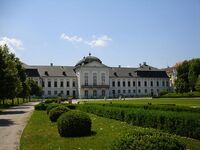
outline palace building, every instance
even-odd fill
[[[59,95],[64,97],[71,96],[75,98],[110,98],[123,96],[128,97],[153,96],[158,95],[161,91],[170,89],[169,84],[169,78],[166,73],[166,71],[147,65],[145,62],[137,68],[113,67],[106,66],[100,59],[90,54],[86,57],[84,57],[74,66],[54,66],[52,63],[48,66],[33,66],[25,65],[26,72],[27,76],[32,78],[33,80],[37,82],[39,86],[43,87],[44,97],[55,97]]]

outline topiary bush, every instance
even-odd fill
[[[35,110],[46,110],[47,106],[48,105],[44,103],[40,103],[36,105],[35,106]]]
[[[76,110],[72,110],[66,113],[63,113],[59,118],[57,122],[58,131],[60,135],[60,136],[65,137],[70,137],[83,136],[90,135],[91,133],[91,125],[92,123],[90,117],[86,113]]]
[[[180,141],[174,136],[166,133],[157,132],[139,131],[134,131],[133,133],[129,133],[116,140],[111,147],[111,150],[127,150],[125,149],[132,150],[154,150],[186,150],[186,145]]]
[[[48,105],[46,109],[48,115],[50,111],[50,110],[56,107],[61,106],[61,104],[55,103],[52,103],[48,104]]]
[[[65,112],[68,112],[70,109],[68,107],[64,106],[60,105],[62,106],[58,106],[53,108],[49,111],[49,117],[52,122],[56,122],[57,120],[60,116],[62,114]]]
[[[46,104],[55,103],[58,101],[54,99],[49,99],[45,100],[45,102]]]

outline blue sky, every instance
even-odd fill
[[[136,67],[144,61],[153,66],[160,68],[171,66],[177,62],[182,60],[200,57],[200,0],[31,0],[0,0],[0,44],[7,43],[15,54],[24,62],[28,64],[39,65],[48,65],[52,62],[56,65],[74,65],[84,56],[88,55],[89,52],[98,57],[108,66],[127,66]]]

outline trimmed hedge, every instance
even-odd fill
[[[48,105],[46,109],[48,115],[50,111],[50,110],[56,107],[61,106],[61,104],[55,103],[52,103],[48,104]]]
[[[46,110],[47,106],[48,105],[44,103],[40,103],[34,106],[35,108],[35,110]]]
[[[179,112],[166,111],[154,110],[147,110],[138,108],[132,109],[127,108],[111,107],[106,107],[98,105],[88,105],[84,104],[86,105],[80,105],[78,108],[81,110],[88,112],[93,113],[97,115],[113,119],[124,121],[130,124],[145,127],[149,127],[156,128],[169,132],[177,134],[183,136],[192,137],[190,138],[200,139],[200,114],[195,113],[183,112],[179,113]]]
[[[131,104],[122,104],[114,103],[108,104],[104,104],[98,103],[100,104],[94,103],[87,103],[87,105],[98,105],[108,107],[106,106],[112,107],[129,108],[139,108],[147,110],[157,110],[168,111],[185,112],[195,112],[200,113],[200,107],[194,108],[186,106],[177,106],[173,104],[154,104],[154,105],[150,103],[151,104],[145,104],[147,105],[143,104],[144,105],[138,104],[137,105]]]
[[[58,106],[51,109],[49,113],[49,117],[52,122],[56,122],[57,120],[60,116],[62,114],[65,112],[68,112],[70,109],[68,107],[64,106],[60,105],[62,106]]]
[[[59,118],[57,122],[58,131],[60,135],[60,136],[65,137],[72,137],[81,136],[90,135],[91,133],[91,125],[92,123],[90,117],[85,113],[77,110],[73,110],[62,114]]]
[[[111,147],[111,150],[186,150],[186,145],[180,141],[174,136],[166,133],[157,132],[141,131],[134,131],[133,133],[129,133],[124,135],[115,141],[114,142]]]

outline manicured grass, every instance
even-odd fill
[[[89,102],[96,103],[111,103],[109,102],[115,103],[132,104],[149,104],[147,103],[156,104],[174,104],[184,106],[196,106],[200,107],[200,98],[155,98],[151,99],[131,99],[125,100],[127,99],[123,100],[91,100],[86,102],[89,103]]]
[[[20,150],[36,150],[40,149],[45,150],[53,150],[57,149],[62,150],[71,150],[75,149],[88,150],[95,150],[110,149],[110,146],[114,140],[124,133],[136,130],[144,130],[144,128],[133,126],[126,123],[110,119],[105,118],[90,114],[92,121],[92,127],[93,135],[85,137],[67,138],[60,137],[57,131],[57,123],[51,123],[45,111],[34,111],[34,112],[28,124],[25,129],[21,138],[20,145]],[[200,146],[200,141],[186,138],[181,138],[184,142],[188,144],[189,148],[193,150],[198,150]],[[152,131],[155,129],[147,129]]]

